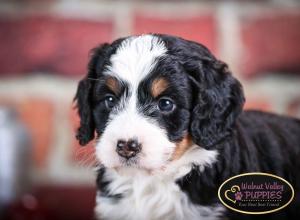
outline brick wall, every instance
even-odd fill
[[[254,108],[292,115],[300,117],[300,43],[300,2],[295,0],[225,1],[154,1],[54,0],[40,1],[34,0],[25,1],[0,1],[0,105],[6,105],[16,108],[33,138],[33,179],[40,182],[58,181],[62,183],[91,183],[93,179],[93,172],[90,165],[94,163],[92,144],[85,148],[80,148],[74,138],[74,131],[78,124],[78,118],[72,107],[72,101],[78,81],[85,73],[89,50],[99,44],[126,35],[156,32],[172,34],[203,43],[221,59],[228,63],[237,78],[241,80],[244,86],[247,99],[246,108]]]

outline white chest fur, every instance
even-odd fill
[[[173,181],[165,179],[162,179],[156,176],[143,175],[141,172],[132,177],[126,177],[122,176],[116,177],[117,173],[110,173],[111,177],[117,178],[110,183],[109,188],[114,193],[123,195],[122,199],[117,199],[97,196],[97,201],[96,212],[99,219],[130,220],[162,220],[187,219],[191,220],[196,219],[210,220],[217,219],[223,209],[220,207],[206,207],[192,204],[186,194],[180,190],[177,184]]]
[[[193,204],[188,197],[179,187],[175,182],[178,175],[183,176],[190,170],[191,164],[184,160],[176,162],[169,170],[168,175],[154,174],[150,175],[145,171],[134,169],[127,169],[120,172],[113,170],[107,169],[103,179],[109,180],[108,191],[115,195],[120,193],[123,197],[119,199],[105,197],[97,195],[95,212],[98,219],[127,220],[195,220],[214,220],[219,218],[224,208],[220,206],[202,206]],[[211,165],[211,163],[202,163],[199,165]]]

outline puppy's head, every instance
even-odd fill
[[[222,141],[231,134],[237,115],[241,112],[244,100],[242,89],[238,81],[232,77],[226,65],[217,59],[202,45],[179,38],[165,35],[143,35],[120,39],[110,44],[104,44],[93,51],[86,76],[79,84],[76,99],[81,122],[77,137],[81,145],[85,145],[94,138],[95,132],[98,137],[96,148],[98,158],[104,166],[110,167],[131,166],[153,170],[165,166],[169,161],[178,159],[193,143],[208,149]]]

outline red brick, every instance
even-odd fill
[[[34,160],[37,166],[41,167],[46,165],[48,155],[49,151],[49,147],[51,146],[53,138],[53,130],[54,112],[53,103],[47,100],[32,99],[24,102],[20,103],[20,115],[24,122],[28,127],[31,134],[33,138],[33,142]]]
[[[79,75],[85,72],[90,49],[104,42],[111,40],[112,34],[112,22],[108,21],[92,21],[43,16],[30,16],[32,17],[18,18],[9,17],[7,18],[2,17],[0,20],[0,74],[21,74],[38,71],[70,75]]]
[[[46,165],[49,149],[53,139],[53,115],[54,111],[53,106],[51,102],[47,100],[37,99],[28,99],[24,100],[0,100],[1,105],[10,107],[16,110],[21,120],[24,124],[29,132],[30,137],[31,135],[32,150],[32,154],[34,165],[41,168]]]
[[[179,36],[187,39],[202,43],[210,49],[215,53],[217,49],[216,34],[216,22],[213,16],[210,14],[185,18],[183,15],[179,18],[167,18],[161,17],[153,13],[152,15],[148,15],[137,13],[134,20],[133,30],[134,34],[157,33],[161,33]]]
[[[257,110],[266,111],[272,111],[272,106],[267,100],[261,99],[250,99],[248,97],[244,106],[244,109],[247,110],[253,110],[253,109]]]
[[[299,42],[300,36],[300,12],[275,12],[270,14],[261,15],[255,18],[252,17],[244,19],[241,24],[241,32],[244,49],[241,64],[241,71],[247,76],[252,76],[256,74],[260,74],[266,72],[283,72],[300,73],[300,46]]]

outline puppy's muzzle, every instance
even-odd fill
[[[116,151],[118,154],[118,155],[127,159],[129,159],[137,155],[141,150],[141,144],[135,139],[131,139],[127,141],[123,140],[120,140],[117,142]]]

